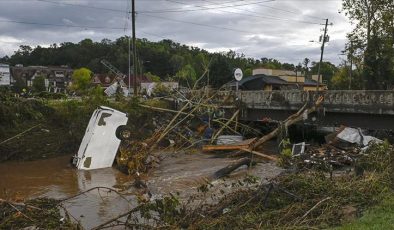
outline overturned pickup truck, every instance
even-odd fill
[[[83,138],[77,154],[73,158],[73,163],[78,169],[87,170],[111,167],[116,156],[121,140],[128,139],[131,135],[131,131],[126,126],[128,119],[127,114],[108,107],[101,106],[94,111]]]

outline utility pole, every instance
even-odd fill
[[[321,73],[320,75],[323,58],[325,45],[325,44],[328,39],[327,38],[327,31],[328,23],[328,19],[326,19],[324,33],[322,40],[321,53],[321,55],[318,70],[318,80],[317,84],[316,91],[319,91],[320,89]]]
[[[136,96],[138,95],[137,90],[137,79],[136,73],[137,75],[136,55],[136,45],[135,26],[135,0],[131,0],[132,10],[132,39],[133,57],[133,86],[134,96]]]
[[[128,38],[128,86],[129,96],[131,93],[131,40],[129,36]]]
[[[350,61],[350,65],[349,80],[349,90],[351,90],[352,80],[352,71],[353,65],[352,67],[353,63],[353,41],[350,41],[350,57],[349,55]]]

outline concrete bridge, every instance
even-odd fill
[[[240,91],[236,92],[230,91],[222,91],[218,93],[218,100],[224,104],[224,108],[230,109],[237,100],[238,104],[242,109],[242,119],[249,120],[257,120],[268,117],[274,120],[280,120],[284,119],[299,109],[306,103],[314,103],[320,94],[324,96],[324,102],[319,111],[308,118],[309,122],[318,123],[322,125],[343,125],[374,129],[381,129],[394,130],[394,91],[332,91],[316,92],[294,91]]]

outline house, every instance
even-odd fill
[[[279,90],[293,90],[298,89],[298,85],[284,80],[276,76],[272,76],[263,74],[258,74],[248,77],[244,78],[238,83],[239,85],[239,89],[242,90],[262,90],[266,91]]]
[[[257,75],[261,74],[271,76],[277,77],[290,84],[296,85],[296,89],[301,89],[305,91],[314,91],[317,89],[318,83],[318,75],[313,75],[311,80],[304,77],[301,72],[297,72],[289,70],[279,70],[271,69],[259,68],[253,70],[253,75]],[[327,86],[322,80],[322,78],[320,78],[319,90],[327,90]],[[271,89],[266,89],[266,90],[270,90]]]
[[[8,64],[1,64],[0,62],[0,86],[10,86],[11,82],[10,68]]]
[[[93,77],[93,84],[95,85],[99,85],[103,88],[105,89],[109,87],[114,82],[116,75],[114,74],[94,74]]]
[[[19,80],[26,83],[24,84],[28,87],[33,86],[33,82],[36,77],[41,76],[45,77],[45,87],[49,92],[60,93],[60,92],[65,93],[68,87],[71,83],[73,70],[67,66],[29,66],[25,67],[21,65],[17,65],[10,68],[11,72],[11,75],[14,81]]]
[[[105,91],[109,88],[115,88],[110,86],[113,86],[116,82],[117,84],[117,79],[115,74],[95,74],[93,78],[93,84],[98,85],[100,85]],[[129,79],[129,77],[125,75],[124,78],[120,82],[121,87],[125,89],[124,91],[127,90],[127,94],[129,93],[128,90],[130,87],[130,93],[133,93],[134,86],[133,85],[133,81],[134,75],[131,75]],[[148,84],[152,83],[148,77],[144,75],[137,75],[136,78],[136,82],[140,92],[142,89],[142,85],[144,84]],[[114,90],[109,90],[111,91],[115,90],[113,89]]]

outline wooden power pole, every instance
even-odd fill
[[[131,0],[132,10],[132,39],[133,57],[133,88],[134,96],[137,96],[138,94],[137,89],[137,75],[136,77],[137,71],[137,67],[136,54],[137,56],[136,49],[136,45],[135,26],[135,0]]]
[[[321,55],[318,70],[318,79],[316,91],[319,91],[320,89],[321,73],[320,75],[323,58],[325,45],[325,44],[327,40],[327,31],[328,23],[328,19],[326,19],[324,33],[322,40],[321,53]]]
[[[350,41],[350,56],[349,54],[350,58],[349,56],[350,61],[350,65],[349,80],[349,90],[351,90],[352,86],[352,80],[353,76],[352,72],[353,66],[353,41]]]

